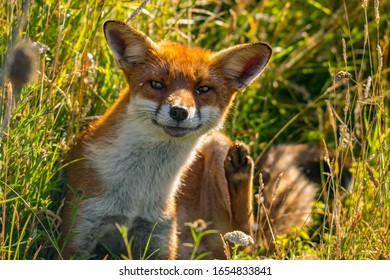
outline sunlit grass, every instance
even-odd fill
[[[268,68],[262,75],[244,94],[240,94],[226,125],[226,133],[249,144],[254,159],[271,143],[297,142],[322,143],[334,150],[343,163],[348,157],[353,160],[354,185],[344,200],[338,199],[332,204],[318,204],[315,224],[324,226],[307,236],[278,237],[276,258],[298,258],[308,255],[326,259],[390,259],[390,221],[389,188],[390,182],[389,69],[390,5],[385,1],[346,1],[342,2],[316,1],[235,1],[231,6],[222,1],[173,1],[153,0],[130,22],[156,41],[163,39],[218,50],[241,42],[267,41],[273,46],[274,55]],[[125,83],[121,73],[115,66],[104,40],[101,28],[104,21],[110,18],[126,20],[142,1],[33,1],[27,13],[23,16],[22,0],[0,2],[0,65],[3,72],[8,48],[16,35],[41,44],[37,79],[24,88],[8,123],[1,133],[0,166],[0,259],[51,259],[61,250],[58,244],[63,176],[63,163],[76,134],[95,116],[101,114],[113,101]],[[0,93],[0,117],[3,123],[7,102],[7,90],[3,87]],[[338,191],[338,165],[329,161],[332,170],[330,186]],[[340,71],[349,72],[349,77],[337,80],[336,76]],[[24,16],[25,24],[18,34],[17,27]],[[374,3],[380,3],[376,10]]]

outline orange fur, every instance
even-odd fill
[[[185,223],[201,219],[208,223],[208,228],[215,229],[221,234],[236,230],[240,230],[252,236],[253,212],[252,201],[253,162],[249,156],[249,150],[244,144],[232,141],[222,134],[213,134],[206,141],[199,151],[196,158],[185,174],[181,189],[177,197],[177,206],[179,234],[179,256],[184,259],[188,258],[193,249],[182,245],[186,243],[193,243],[191,234]],[[213,234],[204,237],[197,253],[204,251],[211,253],[209,257],[221,259],[225,258],[221,241],[219,234]]]

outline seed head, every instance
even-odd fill
[[[367,81],[364,91],[364,97],[367,98],[369,97],[370,87],[371,89],[372,79],[370,75],[367,80]]]
[[[36,77],[37,73],[36,71],[38,66],[38,55],[36,50],[34,46],[31,42],[26,41],[22,41],[17,44],[13,50],[9,53],[8,58],[6,65],[6,69],[8,77],[12,84],[14,88],[14,93],[19,93],[21,88],[26,84],[33,81]]]
[[[375,21],[378,23],[380,19],[379,4],[379,0],[375,0],[374,3],[374,7]]]
[[[234,232],[229,232],[224,235],[224,240],[229,241],[237,245],[242,246],[247,246],[251,244],[254,244],[253,238],[250,236],[241,231],[232,231]]]
[[[335,76],[334,81],[337,82],[341,81],[343,79],[351,79],[352,77],[352,76],[349,72],[343,71],[339,71]]]

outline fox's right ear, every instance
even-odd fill
[[[120,21],[114,20],[109,20],[104,23],[103,28],[105,37],[108,44],[113,53],[114,57],[120,68],[128,67],[143,61],[147,55],[151,53],[157,46],[152,40],[143,33],[129,26],[125,23]]]

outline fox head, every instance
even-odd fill
[[[175,43],[167,42],[155,43],[143,33],[129,26],[124,22],[109,20],[104,23],[104,33],[108,44],[113,53],[116,63],[123,71],[130,88],[129,104],[127,111],[140,122],[149,122],[142,128],[155,137],[168,137],[172,139],[180,137],[199,137],[211,130],[221,126],[237,92],[245,89],[254,79],[258,77],[268,62],[272,52],[271,47],[265,43],[254,43],[238,45],[215,53],[211,51],[199,48],[179,45]]]

